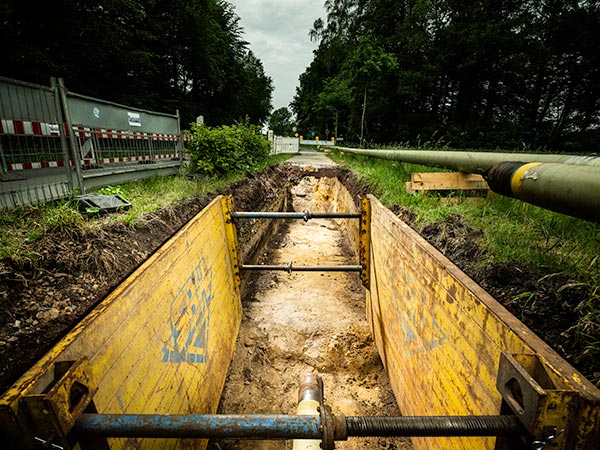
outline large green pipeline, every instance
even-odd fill
[[[500,194],[514,197],[526,202],[558,212],[600,223],[600,167],[588,166],[579,166],[556,163],[535,163],[505,162],[492,167],[485,177],[491,189]]]
[[[485,174],[496,164],[512,161],[524,162],[557,163],[600,167],[600,157],[546,154],[506,153],[478,152],[415,150],[384,150],[362,149],[342,147],[335,147],[344,152],[385,159],[396,160],[411,163],[450,169],[471,173]]]
[[[337,147],[338,149],[351,153],[424,165],[456,170],[464,172],[482,174],[494,192],[515,198],[557,212],[600,223],[600,158],[583,156],[540,154],[469,152],[405,150],[372,150]]]

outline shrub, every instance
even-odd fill
[[[243,171],[249,173],[268,157],[270,150],[269,144],[255,127],[251,126],[247,121],[232,126],[210,127],[203,125],[192,124],[191,129],[187,134],[189,139],[187,146],[187,150],[190,156],[190,172],[211,175],[223,175]]]

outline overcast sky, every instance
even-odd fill
[[[274,110],[284,106],[288,107],[294,96],[296,87],[299,83],[298,78],[305,70],[313,59],[312,51],[316,48],[316,44],[310,41],[308,34],[315,19],[325,16],[323,6],[325,0],[228,0],[235,8],[237,15],[241,18],[240,23],[244,30],[244,39],[250,43],[250,48],[253,52],[262,62],[266,72],[273,80],[274,92],[272,101]]]

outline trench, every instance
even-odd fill
[[[316,373],[323,378],[325,402],[336,413],[347,415],[400,415],[387,375],[375,347],[365,313],[365,294],[358,273],[330,272],[257,272],[252,273],[246,281],[242,297],[243,317],[236,346],[218,412],[224,414],[295,414],[300,380],[306,373]],[[267,239],[267,245],[258,258],[259,264],[338,265],[358,265],[357,246],[353,230],[358,230],[358,220],[313,219],[306,222],[299,220],[282,221],[278,230]],[[296,211],[327,212],[344,212],[354,208],[350,195],[336,178],[305,177],[289,189],[289,209]],[[337,449],[412,449],[409,438],[373,438],[352,438],[335,444]],[[291,441],[249,441],[224,439],[210,441],[209,449],[274,449],[291,448]]]

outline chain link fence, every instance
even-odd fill
[[[182,139],[178,114],[172,115],[143,110],[68,92],[60,81],[53,80],[51,88],[0,77],[0,210],[66,198],[89,189],[109,184],[116,184],[157,175],[176,174],[180,169],[183,152]]]

